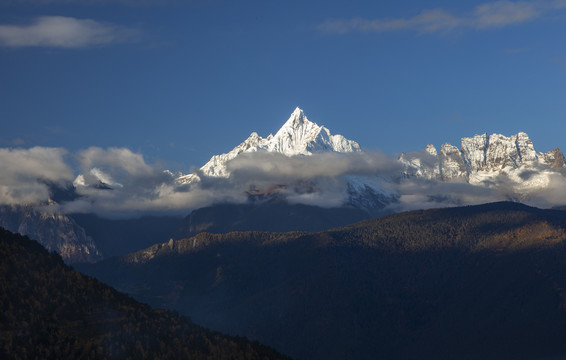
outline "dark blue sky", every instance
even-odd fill
[[[309,119],[360,143],[365,148],[392,153],[421,150],[428,142],[438,146],[447,141],[459,146],[459,138],[487,132],[511,135],[523,131],[529,134],[539,152],[558,147],[565,148],[566,87],[566,0],[514,1],[378,1],[145,1],[141,6],[132,1],[9,0],[0,2],[0,117],[2,121],[0,147],[58,146],[73,152],[90,147],[124,147],[141,154],[149,164],[164,160],[164,167],[182,171],[204,164],[212,155],[228,151],[254,131],[263,136],[278,130],[296,106],[303,108]]]

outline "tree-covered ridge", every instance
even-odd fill
[[[494,249],[518,250],[522,248],[548,246],[560,243],[566,239],[566,211],[558,210],[544,210],[513,202],[501,202],[474,206],[410,211],[362,221],[351,225],[319,233],[297,232],[278,233],[253,231],[237,231],[221,234],[203,232],[189,238],[154,245],[148,248],[122,257],[121,260],[129,263],[143,263],[161,256],[182,255],[221,245],[247,244],[253,246],[272,246],[286,243],[301,242],[323,246],[344,246],[367,247],[387,251],[425,251],[447,249],[455,249],[475,251]]]
[[[59,255],[49,253],[37,242],[0,228],[0,358],[5,359],[227,359],[287,359],[274,350],[243,338],[231,337],[199,327],[189,319],[167,310],[153,309],[88,276],[83,275],[64,264]]]
[[[247,231],[245,232],[236,231],[226,234],[218,234],[203,232],[192,237],[175,241],[171,239],[168,243],[156,244],[146,249],[135,252],[116,259],[111,259],[108,261],[123,261],[127,263],[144,263],[163,256],[180,255],[184,255],[220,245],[232,245],[243,244],[257,246],[264,246],[284,243],[292,241],[309,234],[305,232],[297,232],[275,233],[269,232]]]
[[[420,210],[390,215],[381,218],[369,220],[331,231],[324,235],[333,239],[335,244],[352,244],[391,251],[418,251],[448,249],[464,249],[474,251],[493,249],[517,250],[523,248],[548,246],[566,241],[566,212],[557,210],[543,210],[512,202],[501,202],[474,206],[451,208]]]

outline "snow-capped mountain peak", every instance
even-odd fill
[[[340,135],[332,135],[328,129],[308,120],[303,110],[297,107],[286,122],[275,134],[264,138],[254,132],[243,142],[227,153],[214,156],[200,169],[204,175],[215,177],[230,177],[226,166],[227,162],[233,159],[242,153],[261,151],[280,153],[287,156],[308,155],[325,152],[356,152],[361,151],[359,144]],[[178,177],[177,182],[184,183],[198,181],[199,177],[195,174],[189,174]]]
[[[288,127],[296,127],[300,126],[306,122],[313,124],[307,119],[307,118],[304,113],[304,112],[301,108],[297,107],[296,107],[290,117],[281,129]]]
[[[278,152],[288,156],[301,155],[310,155],[314,153],[325,152],[347,152],[360,151],[360,146],[356,142],[346,139],[340,135],[331,135],[330,131],[326,128],[308,120],[302,109],[297,107],[286,122],[266,145],[264,149],[271,152]]]

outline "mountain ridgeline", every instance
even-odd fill
[[[26,237],[17,235],[0,228],[0,328],[0,358],[5,359],[210,359],[289,359],[274,350],[242,338],[226,336],[197,326],[189,319],[174,312],[162,309],[152,309],[92,278],[83,275],[64,264],[60,256],[46,251],[40,244]]]
[[[236,232],[225,234],[202,233],[190,238],[158,244],[139,252],[80,267],[84,271],[153,306],[170,308],[190,316],[197,323],[232,334],[256,339],[300,359],[536,359],[566,355],[566,212],[555,210],[542,210],[515,203],[504,202],[476,206],[418,211],[390,215],[319,233],[292,232],[288,233]]]

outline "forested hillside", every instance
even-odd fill
[[[233,359],[287,359],[274,350],[242,338],[226,336],[197,326],[189,319],[174,312],[162,309],[154,309],[135,300],[90,277],[83,275],[64,264],[60,256],[56,254],[49,254],[39,243],[0,228],[0,358],[5,359]]]

